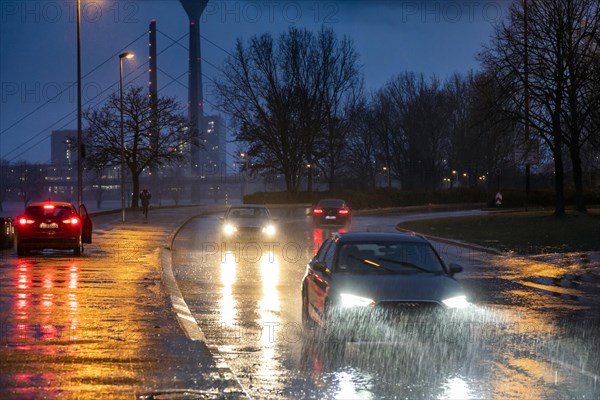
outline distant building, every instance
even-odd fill
[[[51,133],[51,164],[56,166],[69,165],[77,165],[77,130],[58,130]]]
[[[226,158],[226,131],[225,120],[220,116],[212,116],[206,115],[204,118],[204,127],[202,144],[204,148],[200,150],[200,156],[204,171],[203,175],[217,174],[225,174]]]

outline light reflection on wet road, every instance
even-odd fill
[[[596,398],[600,397],[599,364],[596,358],[600,338],[595,330],[599,323],[598,260],[585,263],[571,262],[568,266],[547,262],[551,257],[532,259],[494,255],[441,243],[434,244],[447,261],[461,263],[466,269],[457,277],[472,293],[476,304],[470,311],[430,324],[408,323],[396,326],[386,323],[376,327],[386,340],[351,342],[341,346],[320,341],[317,334],[303,331],[301,324],[300,284],[308,260],[330,231],[313,229],[307,217],[300,215],[290,219],[282,217],[279,237],[270,244],[245,242],[228,251],[221,249],[218,233],[219,223],[217,216],[196,219],[180,232],[175,243],[173,269],[185,299],[210,343],[216,346],[251,395],[257,398],[338,398],[342,399],[417,398]],[[353,230],[393,230],[400,216],[367,216],[354,218]]]

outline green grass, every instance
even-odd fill
[[[437,236],[469,242],[506,251],[510,250],[523,254],[537,254],[553,252],[592,251],[600,251],[600,210],[593,210],[585,214],[573,212],[568,212],[564,217],[554,217],[551,212],[536,211],[532,212],[509,212],[478,216],[411,221],[400,224],[399,227],[424,234]]]

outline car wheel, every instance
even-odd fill
[[[304,288],[302,292],[302,319],[303,327],[306,328],[310,328],[308,329],[314,328],[315,324],[315,323],[311,318],[308,311],[308,297],[306,292],[306,288]]]
[[[73,248],[73,254],[76,256],[81,256],[83,249],[82,239],[80,235],[78,242],[78,244],[77,246]]]

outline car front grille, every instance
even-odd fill
[[[410,315],[419,315],[433,313],[442,308],[437,302],[423,301],[383,301],[378,303],[377,304],[377,310],[390,316],[403,315],[407,314]]]
[[[238,227],[238,232],[242,234],[250,234],[259,233],[261,232],[261,228],[259,227]]]

